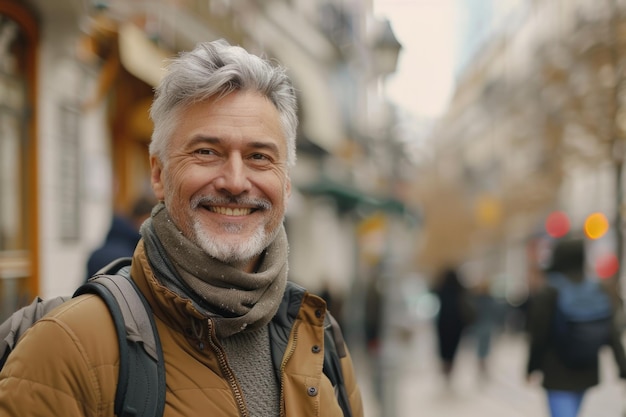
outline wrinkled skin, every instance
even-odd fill
[[[256,259],[261,252],[274,238],[283,220],[291,188],[287,165],[287,146],[278,111],[269,100],[255,92],[237,91],[219,99],[212,99],[192,104],[182,109],[179,114],[179,123],[170,139],[165,162],[151,156],[151,181],[156,197],[164,201],[172,219],[183,234],[210,255],[225,262],[243,264],[248,271],[254,268]]]

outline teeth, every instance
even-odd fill
[[[251,209],[249,208],[239,208],[217,207],[212,207],[209,209],[213,212],[224,215],[231,216],[242,216],[247,215],[251,213]]]

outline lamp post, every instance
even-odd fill
[[[392,125],[396,123],[395,118],[390,110],[388,101],[384,96],[384,91],[381,87],[386,77],[396,71],[399,56],[402,46],[395,36],[389,20],[372,19],[370,27],[368,45],[371,52],[370,59],[370,79],[376,83],[372,86],[377,89],[375,108],[368,116],[367,121],[369,133],[378,132],[373,137],[388,139],[382,141],[373,139],[370,146],[376,147],[390,163],[378,163],[379,170],[387,170],[382,175],[388,175],[391,181],[395,181],[394,174],[388,168],[394,166],[394,151],[395,145],[390,133]],[[394,417],[398,415],[397,409],[398,375],[401,370],[398,355],[401,344],[395,332],[390,329],[398,323],[393,323],[392,317],[397,317],[399,307],[397,290],[398,286],[396,274],[386,268],[381,268],[377,273],[384,275],[378,278],[387,281],[382,292],[382,307],[379,313],[383,316],[379,319],[382,324],[380,350],[376,359],[378,363],[374,370],[377,375],[377,385],[382,415],[389,417]],[[381,259],[378,265],[387,265],[386,259]],[[384,258],[386,254],[380,255]]]
[[[372,63],[373,75],[379,77],[384,77],[395,72],[397,68],[398,59],[402,46],[395,36],[389,20],[385,20],[373,19],[371,28],[369,46],[372,52]]]

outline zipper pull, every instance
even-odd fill
[[[204,332],[203,327],[203,323],[197,320],[193,319],[191,321],[193,334],[197,342],[197,349],[201,351],[205,350],[204,349],[204,345],[203,336]],[[211,326],[211,322],[208,318],[209,327]]]

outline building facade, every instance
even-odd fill
[[[533,271],[538,268],[535,250],[537,240],[548,238],[544,222],[553,211],[565,212],[570,222],[569,234],[585,237],[585,221],[591,213],[603,213],[612,225],[604,240],[588,239],[593,274],[601,256],[613,252],[621,259],[624,132],[622,97],[624,42],[624,10],[620,2],[608,1],[536,1],[520,2],[517,24],[508,26],[493,34],[460,75],[449,110],[439,123],[431,139],[435,158],[420,167],[414,196],[424,208],[424,237],[418,257],[420,264],[432,269],[446,263],[468,263],[477,279],[490,278],[502,292],[514,299],[523,299],[532,286]]]

